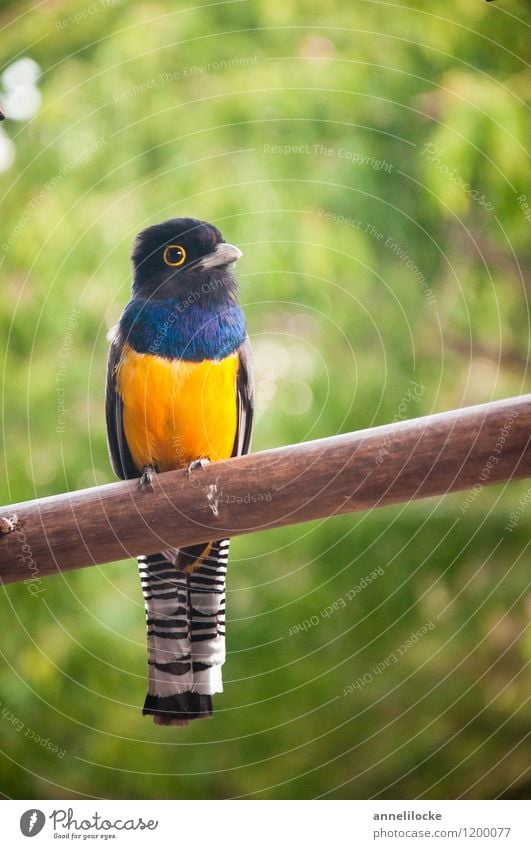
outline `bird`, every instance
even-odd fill
[[[115,474],[122,479],[139,478],[139,488],[150,490],[156,473],[185,468],[191,474],[208,463],[249,453],[252,435],[254,400],[252,353],[244,314],[238,299],[238,284],[233,267],[243,252],[223,239],[221,232],[210,223],[194,218],[173,218],[143,229],[133,241],[131,297],[109,337],[105,406],[109,455]],[[223,689],[221,668],[225,659],[225,594],[229,539],[214,540],[137,557],[146,614],[148,650],[148,686],[143,712],[158,725],[188,725],[191,720],[213,717],[212,696]]]

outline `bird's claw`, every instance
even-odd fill
[[[194,472],[200,469],[204,469],[210,464],[210,460],[207,458],[201,458],[193,461],[188,465],[187,471],[188,477]]]
[[[154,467],[150,465],[146,465],[143,469],[142,474],[139,480],[139,489],[143,491],[153,492],[153,475],[155,471]]]

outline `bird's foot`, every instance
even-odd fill
[[[156,471],[155,467],[152,465],[145,465],[143,468],[141,477],[139,479],[139,489],[143,491],[153,492],[153,476]]]
[[[191,476],[192,473],[200,469],[204,469],[210,464],[210,460],[207,458],[201,458],[193,461],[188,465],[187,472],[188,476]]]

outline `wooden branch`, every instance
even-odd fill
[[[243,534],[359,510],[397,503],[474,487],[476,493],[485,485],[531,476],[531,395],[510,399],[263,452],[210,465],[188,476],[185,471],[166,472],[155,477],[152,492],[140,491],[137,481],[122,482],[23,503],[0,509],[0,578],[5,582],[26,580],[31,592],[38,593],[41,577],[62,571],[160,551],[165,548]]]

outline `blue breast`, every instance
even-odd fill
[[[245,318],[240,306],[231,301],[210,309],[199,303],[187,303],[177,299],[149,300],[134,297],[126,307],[119,322],[121,334],[131,347],[139,353],[149,353],[170,359],[176,358],[189,361],[218,360],[234,352],[244,342],[246,335]]]

